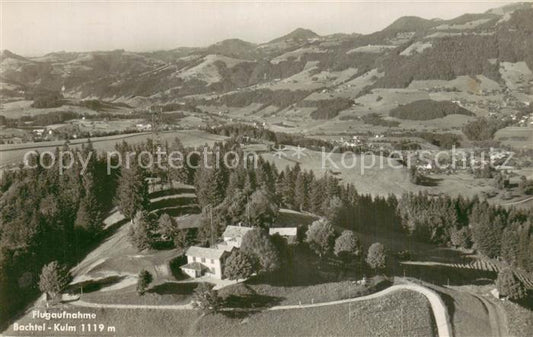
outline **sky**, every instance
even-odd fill
[[[465,13],[480,13],[492,8],[502,6],[510,2],[492,1],[362,1],[270,1],[173,1],[73,0],[7,1],[1,0],[1,34],[0,47],[25,56],[36,56],[55,51],[86,51],[124,49],[130,51],[149,51],[174,48],[184,46],[192,47],[205,46],[229,38],[237,38],[256,43],[265,42],[286,34],[299,27],[310,29],[320,35],[336,33],[370,33],[382,29],[401,16],[417,16],[429,19],[434,18],[450,19]]]

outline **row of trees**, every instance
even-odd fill
[[[445,196],[434,197],[424,193],[417,194],[406,194],[400,199],[397,210],[404,230],[422,241],[465,248],[474,248],[482,254],[491,258],[501,258],[511,265],[527,271],[533,271],[533,211],[529,209],[505,208],[489,204],[476,198],[470,199],[459,196],[455,197]]]
[[[362,251],[362,247],[360,242],[354,231],[349,230],[345,230],[337,237],[334,227],[326,219],[321,219],[312,223],[306,234],[306,241],[311,249],[321,257],[333,253],[345,262],[349,262],[358,257],[361,257]],[[366,261],[370,268],[377,270],[383,270],[386,266],[386,254],[385,247],[380,243],[376,242],[370,246],[367,254]]]

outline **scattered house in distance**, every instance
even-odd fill
[[[229,250],[225,249],[218,249],[193,246],[187,250],[185,254],[187,257],[187,263],[179,268],[187,275],[194,278],[206,275],[219,279],[223,279],[223,271],[225,259],[228,257],[233,247],[229,247]]]
[[[137,125],[136,123],[136,127],[138,131],[151,131],[152,129],[152,128],[151,124],[138,123]]]
[[[44,128],[39,128],[41,129],[33,129],[32,132],[36,137],[43,137],[45,130]]]
[[[230,225],[228,226],[227,226],[223,234],[222,235],[225,245],[232,247],[240,248],[242,241],[243,236],[250,230],[252,230],[252,227],[247,227],[239,225],[237,226]]]
[[[272,227],[270,228],[269,229],[269,235],[279,234],[282,237],[286,239],[288,243],[295,243],[297,240],[298,227]]]

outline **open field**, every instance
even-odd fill
[[[435,328],[430,308],[427,300],[423,295],[409,291],[402,290],[373,300],[315,308],[260,312],[244,318],[238,318],[230,312],[200,317],[196,311],[186,310],[120,309],[75,308],[69,305],[63,307],[68,312],[88,312],[97,314],[94,323],[104,325],[104,331],[99,332],[99,336],[145,336],[149,335],[166,336],[278,336],[282,335],[309,336],[322,336],[326,335],[343,336],[364,336],[375,335],[378,331],[380,336],[397,336],[400,331],[402,335],[417,336],[435,336]],[[39,324],[52,322],[44,319],[32,319],[30,311],[17,321],[20,324],[35,323]],[[12,326],[5,332],[10,335],[29,335],[14,332]],[[73,320],[54,320],[54,323],[68,323],[75,326]],[[76,332],[60,333],[65,336],[73,336],[80,335],[80,329]],[[113,332],[108,332],[108,327],[115,327]],[[43,335],[36,333],[31,335]]]
[[[396,165],[397,168],[390,167],[386,158],[380,157],[374,157],[376,163],[372,164],[372,156],[361,156],[357,155],[344,157],[338,153],[330,154],[331,161],[324,159],[330,153],[313,151],[305,149],[300,159],[296,157],[293,147],[287,147],[282,156],[275,153],[269,153],[263,154],[264,158],[273,162],[281,171],[288,165],[293,166],[298,162],[303,170],[312,170],[316,175],[331,174],[340,178],[345,182],[353,182],[360,193],[368,193],[374,195],[381,195],[391,193],[401,194],[407,191],[406,187],[409,183],[408,173],[406,169],[396,162],[396,160],[391,160],[392,165]],[[380,168],[380,160],[383,160],[383,164]],[[376,185],[376,181],[380,182],[379,186]],[[344,158],[347,165],[343,165]],[[373,165],[375,166],[370,169],[368,168]]]
[[[321,152],[306,149],[298,159],[296,149],[292,147],[286,147],[282,154],[274,152],[262,154],[264,158],[274,163],[281,171],[288,165],[293,166],[298,162],[303,170],[311,170],[317,175],[329,174],[340,178],[344,183],[353,183],[358,192],[364,194],[370,194],[374,196],[386,196],[391,193],[399,196],[407,192],[413,192],[426,191],[432,194],[444,193],[451,195],[461,195],[471,197],[483,191],[493,190],[493,186],[489,179],[473,179],[471,174],[461,173],[450,175],[443,174],[429,176],[435,181],[435,186],[419,186],[410,182],[407,168],[399,164],[396,160],[378,156],[349,154],[345,155],[337,153]]]
[[[329,282],[310,285],[296,285],[298,284],[284,285],[278,284],[253,278],[247,281],[226,287],[221,289],[219,293],[225,300],[228,306],[233,307],[253,307],[258,308],[265,307],[270,307],[276,305],[305,305],[349,299],[363,296],[377,292],[391,285],[391,282],[383,277],[379,277],[369,278],[367,284],[363,285],[359,285],[352,281]]]
[[[198,282],[176,283],[161,283],[150,287],[143,296],[139,296],[136,290],[136,281],[135,284],[115,291],[96,291],[88,293],[84,293],[79,299],[89,303],[108,304],[121,304],[144,305],[177,305],[190,303],[194,289],[198,286]]]
[[[230,318],[220,314],[206,316],[195,325],[194,334],[204,336],[325,336],[367,336],[374,335],[385,336],[435,336],[435,330],[430,308],[427,300],[423,295],[407,291],[399,291],[375,300],[324,307],[277,311],[267,311],[243,318]]]
[[[29,151],[35,150],[40,152],[49,151],[53,151],[58,147],[64,146],[65,141],[52,141],[46,142],[6,145],[0,145],[0,166],[22,162],[25,154]],[[162,142],[166,142],[172,143],[177,136],[184,146],[190,146],[195,147],[207,144],[211,145],[216,142],[223,141],[226,137],[215,135],[199,130],[181,130],[160,133]],[[130,144],[135,144],[143,142],[152,137],[152,133],[136,133],[132,134],[128,134],[104,137],[90,139],[95,149],[99,151],[113,151],[116,144],[125,141]],[[70,140],[70,146],[74,146],[78,147],[87,142],[87,139]]]
[[[57,112],[66,111],[78,113],[81,115],[95,115],[99,113],[86,107],[74,105],[64,105],[59,107],[51,108],[35,108],[31,107],[33,101],[25,100],[16,101],[0,104],[0,115],[3,115],[7,118],[19,118],[23,116],[33,116],[50,113],[51,112]]]

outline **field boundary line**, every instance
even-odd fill
[[[343,304],[374,299],[387,295],[396,291],[405,290],[415,291],[425,296],[430,303],[437,327],[438,335],[440,337],[453,337],[451,321],[444,303],[438,294],[432,290],[422,286],[414,284],[404,284],[400,285],[394,285],[379,292],[360,297],[335,301],[300,305],[293,305],[275,306],[267,309],[267,311],[299,309],[311,308]]]

